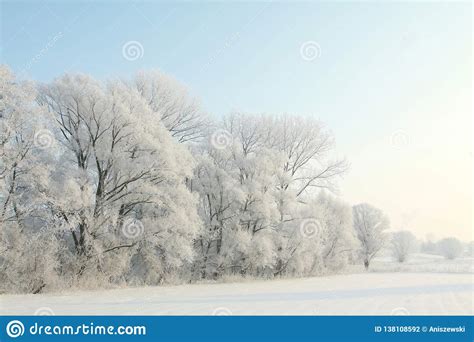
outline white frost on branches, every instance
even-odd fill
[[[6,66],[0,68],[0,279],[0,291],[37,293],[58,288],[156,284],[174,281],[191,281],[237,275],[263,277],[315,275],[340,270],[359,252],[367,266],[382,246],[389,221],[380,210],[365,204],[352,207],[336,196],[338,179],[349,169],[346,160],[334,158],[334,137],[321,122],[312,118],[287,115],[272,116],[233,113],[211,122],[194,98],[175,80],[157,71],[138,72],[133,79],[101,82],[83,74],[66,74],[49,83],[38,85],[18,81]]]

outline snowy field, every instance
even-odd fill
[[[5,295],[0,298],[0,314],[18,315],[45,314],[52,313],[59,315],[208,315],[216,314],[255,315],[381,315],[401,314],[422,315],[473,315],[473,274],[433,273],[397,273],[364,273],[289,280],[257,281],[239,283],[207,284],[119,289],[103,291],[37,295]]]
[[[446,273],[474,273],[474,258],[470,257],[463,257],[452,260],[448,260],[441,256],[437,255],[420,253],[416,253],[409,256],[407,261],[403,263],[399,263],[393,260],[388,251],[382,251],[383,256],[377,257],[372,261],[370,268],[372,272],[423,272]]]

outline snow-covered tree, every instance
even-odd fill
[[[474,241],[472,241],[466,244],[466,255],[470,257],[474,257]]]
[[[463,246],[461,242],[457,239],[453,237],[448,237],[450,238],[445,238],[437,242],[437,248],[438,252],[446,258],[451,260],[455,259],[463,253]]]
[[[273,196],[275,160],[268,155],[269,151],[260,150],[245,154],[242,150],[241,141],[230,139],[228,148],[221,149],[212,138],[210,143],[205,146],[192,183],[192,189],[200,194],[201,202],[200,211],[207,228],[197,243],[201,258],[208,265],[202,265],[197,268],[207,268],[209,272],[215,276],[227,272],[259,272],[273,262],[272,235],[272,230],[276,224],[278,214]],[[241,243],[235,244],[236,239],[242,239]],[[255,251],[250,254],[249,250],[255,247]],[[224,137],[217,137],[218,140]]]
[[[216,276],[219,268],[219,256],[222,250],[223,239],[228,236],[226,231],[234,231],[238,223],[238,217],[236,214],[243,195],[238,187],[238,184],[229,172],[226,166],[226,159],[215,155],[201,155],[198,160],[198,165],[195,171],[195,175],[190,185],[191,190],[199,194],[200,201],[199,210],[200,215],[203,221],[204,227],[202,234],[196,239],[195,246],[198,254],[198,258],[193,266],[193,273],[198,275],[201,278],[207,278],[209,275]]]
[[[50,173],[54,166],[50,164],[53,147],[46,149],[52,141],[43,127],[49,123],[41,107],[35,103],[36,92],[33,84],[26,82],[20,82],[6,66],[0,66],[0,279],[0,291],[38,293],[45,287],[46,283],[53,281],[56,275],[56,256],[60,248],[58,244],[59,235],[48,232],[51,215],[46,209],[45,203],[47,199],[45,195],[50,177]]]
[[[352,211],[350,206],[338,199],[322,191],[318,196],[302,209],[301,214],[302,219],[298,220],[299,225],[298,230],[298,236],[301,246],[296,253],[298,261],[295,267],[304,267],[304,274],[319,274],[333,270],[337,270],[342,268],[347,264],[350,254],[357,246],[357,241],[352,226]],[[289,268],[294,265],[290,262]]]
[[[414,251],[416,244],[416,238],[411,232],[407,231],[399,231],[392,234],[391,241],[391,246],[393,254],[397,261],[401,263],[406,261],[410,253]]]
[[[424,253],[433,254],[437,254],[437,251],[436,240],[433,234],[427,234],[427,235],[423,240],[420,245],[420,251]]]
[[[383,246],[386,239],[386,234],[383,232],[389,228],[389,221],[386,215],[381,210],[366,203],[364,203],[353,206],[353,225],[360,243],[361,248],[360,251],[365,268],[368,269],[372,259]]]
[[[344,235],[351,220],[343,211],[338,211],[336,203],[329,201],[325,207],[323,198],[319,198],[320,208],[307,204],[318,195],[318,189],[333,187],[335,178],[346,169],[345,161],[325,161],[332,146],[332,138],[322,128],[318,121],[287,116],[275,117],[258,116],[240,113],[233,113],[223,118],[222,125],[210,134],[209,140],[196,155],[200,155],[195,177],[192,182],[192,190],[200,194],[201,202],[200,211],[205,223],[205,233],[197,240],[198,258],[193,270],[204,276],[209,275],[218,276],[227,272],[245,274],[272,276],[290,273],[307,274],[320,269],[325,261],[333,267],[336,263],[328,262],[336,255],[343,254],[341,247],[347,239]],[[338,220],[330,215],[331,210],[341,214],[340,222],[331,223],[318,242],[328,240],[328,250],[323,255],[325,259],[314,260],[310,254],[315,254],[315,249],[307,250],[299,234],[301,222],[314,214],[315,210],[325,211],[324,220]],[[301,266],[311,259],[314,267]]]
[[[85,75],[66,75],[41,88],[41,100],[55,117],[57,124],[56,137],[63,147],[54,179],[51,207],[69,229],[77,258],[76,274],[81,275],[88,270],[94,274],[96,268],[102,269],[109,279],[126,279],[124,272],[128,272],[133,263],[132,278],[136,270],[143,268],[152,275],[146,274],[151,283],[160,281],[169,268],[181,266],[182,262],[192,260],[192,241],[201,224],[195,209],[195,199],[187,189],[184,180],[191,175],[194,162],[186,148],[174,141],[160,120],[156,120],[153,112],[138,91],[133,91],[120,82],[114,82],[104,85]],[[75,193],[76,200],[71,206],[70,193]]]
[[[152,112],[157,115],[156,119],[161,119],[163,123],[170,133],[174,137],[180,142],[196,141],[204,137],[209,124],[209,120],[201,108],[198,100],[190,96],[186,88],[173,78],[157,70],[139,71],[131,82],[127,82],[130,87],[138,92],[148,105]]]

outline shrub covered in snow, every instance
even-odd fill
[[[444,256],[447,259],[454,259],[463,254],[463,246],[461,242],[457,239],[455,238],[447,238],[440,240],[437,244],[437,248],[440,254]]]
[[[401,263],[406,261],[410,253],[414,251],[416,246],[416,238],[411,232],[407,231],[399,231],[392,234],[391,241],[391,245],[393,254],[396,260]]]

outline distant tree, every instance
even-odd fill
[[[366,203],[364,203],[353,206],[353,225],[361,246],[361,253],[365,268],[368,269],[372,259],[383,246],[385,241],[385,236],[384,231],[389,228],[390,224],[388,218],[381,210]]]
[[[392,236],[392,251],[394,256],[399,263],[405,262],[409,254],[414,250],[416,242],[416,238],[411,232],[407,231],[401,231],[395,232]]]
[[[454,259],[461,255],[463,251],[463,246],[461,242],[457,239],[453,237],[449,237],[451,238],[447,238],[440,240],[437,244],[437,248],[439,253],[445,257],[447,259],[453,260]]]
[[[436,242],[428,240],[426,240],[422,242],[420,246],[420,250],[422,253],[433,254],[437,254],[437,247]]]
[[[474,241],[472,241],[467,244],[467,248],[466,251],[468,256],[473,257],[474,257]]]

